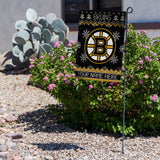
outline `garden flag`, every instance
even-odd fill
[[[108,81],[119,82],[121,77],[122,58],[123,54],[124,35],[125,27],[125,12],[119,12],[97,11],[89,10],[87,11],[84,10],[80,12],[79,28],[78,37],[77,51],[76,62],[76,70],[75,68],[76,77],[79,78],[93,80]]]

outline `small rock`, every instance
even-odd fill
[[[33,157],[31,156],[28,156],[24,157],[24,160],[33,160]]]
[[[34,151],[33,156],[37,156],[38,154],[39,153],[35,152]]]
[[[2,160],[6,160],[7,158],[7,156],[5,155],[1,155],[0,158],[2,158]]]
[[[4,145],[0,145],[0,152],[5,152],[6,150],[6,146]]]
[[[17,145],[15,145],[10,148],[13,150],[18,150],[19,148],[19,146]]]
[[[12,160],[23,160],[23,158],[19,156],[14,156]]]
[[[21,133],[17,133],[12,135],[12,139],[18,139],[23,138],[23,135]]]
[[[6,137],[11,137],[12,135],[13,134],[8,132],[6,135]]]
[[[6,142],[5,141],[4,139],[0,139],[0,145],[2,145]]]
[[[16,144],[16,143],[9,141],[7,141],[6,144],[6,146],[10,148],[11,147],[15,146]]]
[[[17,118],[15,116],[11,115],[7,115],[5,118],[6,121],[9,122],[13,122],[17,120]]]
[[[5,108],[0,108],[0,114],[4,114],[2,113],[6,112],[7,109]],[[3,107],[2,104],[1,107]]]
[[[45,160],[53,160],[53,157],[49,155],[46,155],[45,158]]]
[[[0,125],[4,124],[5,122],[5,120],[1,118],[0,119]]]
[[[2,127],[0,127],[0,132],[7,133],[10,131]]]

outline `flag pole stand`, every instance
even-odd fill
[[[126,27],[125,31],[126,29],[125,38],[125,67],[124,82],[124,101],[123,105],[124,103],[123,108],[123,128],[122,143],[122,152],[124,155],[124,140],[125,136],[124,132],[125,124],[125,104],[126,90],[126,72],[127,58],[127,35],[128,25],[127,27],[128,21],[128,14],[132,13],[133,12],[133,8],[132,7],[128,7],[126,13]]]

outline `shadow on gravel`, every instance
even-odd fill
[[[75,150],[80,149],[81,150],[85,150],[85,149],[76,145],[75,145],[68,143],[45,143],[47,144],[43,143],[32,143],[32,145],[35,145],[39,147],[37,148],[40,148],[44,151],[48,150],[47,151],[62,150],[68,150],[72,149]]]
[[[59,124],[56,122],[56,118],[53,114],[52,111],[48,110],[48,108],[47,106],[43,108],[45,109],[39,109],[31,112],[27,112],[21,115],[19,115],[18,120],[18,124],[19,122],[21,126],[24,122],[24,131],[31,130],[33,134],[39,132],[45,132],[49,133],[54,132],[60,132],[58,133],[65,132],[74,132],[74,130],[70,128],[63,124]]]

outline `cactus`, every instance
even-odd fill
[[[31,58],[39,58],[41,55],[41,53],[45,52],[49,54],[52,54],[51,50],[54,48],[54,44],[58,41],[62,41],[63,42],[65,46],[70,42],[67,38],[68,30],[69,32],[68,28],[62,19],[55,17],[57,16],[53,13],[49,13],[46,17],[38,17],[36,11],[30,8],[26,10],[26,21],[22,20],[20,20],[16,21],[15,25],[15,29],[18,31],[12,35],[12,41],[13,47],[12,52],[15,57],[19,57],[19,59],[22,63]]]

